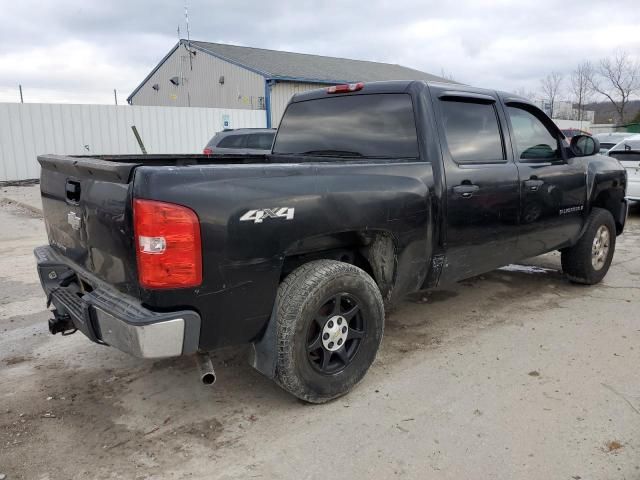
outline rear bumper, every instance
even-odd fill
[[[38,275],[49,302],[57,309],[57,315],[68,315],[76,328],[81,331],[92,341],[112,346],[124,352],[140,358],[157,358],[177,356],[195,352],[198,348],[201,318],[197,312],[190,310],[160,313],[149,310],[134,298],[124,294],[98,279],[93,275],[59,254],[49,246],[42,246],[33,250],[37,260]]]

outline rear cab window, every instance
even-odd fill
[[[409,94],[381,93],[383,94],[363,94],[315,99],[292,103],[288,107],[282,119],[273,148],[273,154],[289,154],[346,158],[376,158],[417,159],[419,155],[418,142],[412,100]]]

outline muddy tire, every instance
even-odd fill
[[[323,403],[346,394],[362,379],[375,359],[383,335],[384,325],[384,310],[382,297],[376,284],[370,276],[360,268],[346,263],[330,260],[318,260],[303,265],[288,275],[279,287],[277,298],[277,344],[278,352],[275,381],[285,390],[304,401],[312,403]]]
[[[594,208],[587,221],[587,226],[581,238],[574,246],[561,251],[561,258],[562,268],[568,279],[575,283],[591,285],[598,283],[604,278],[611,264],[614,254],[616,239],[616,229],[614,219],[609,211],[599,208]]]

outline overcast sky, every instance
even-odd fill
[[[188,0],[192,39],[367,60],[395,63],[436,74],[444,72],[459,81],[473,85],[514,91],[518,89],[537,90],[541,77],[554,70],[567,74],[583,59],[595,61],[622,48],[640,60],[640,0],[554,0],[431,1],[421,0],[298,1]],[[22,85],[27,102],[113,103],[113,88],[117,89],[121,103],[177,41],[178,23],[184,35],[184,0],[3,0],[0,15],[0,101],[18,101],[18,83]]]

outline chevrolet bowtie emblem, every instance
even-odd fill
[[[76,214],[76,213],[72,211],[68,213],[67,218],[68,223],[69,223],[74,230],[80,230],[81,225],[82,221],[81,217]]]

